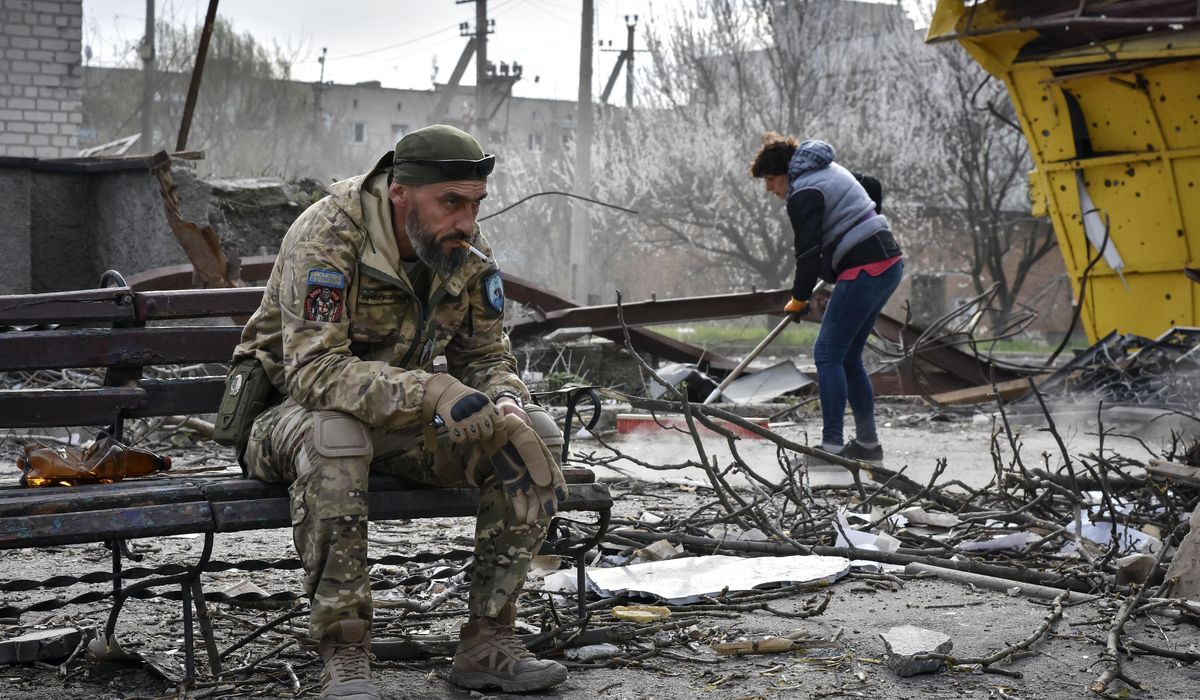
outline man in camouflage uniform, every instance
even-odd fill
[[[387,473],[442,486],[479,485],[481,497],[468,607],[471,620],[464,625],[449,678],[470,688],[499,687],[508,692],[542,689],[564,681],[566,668],[550,660],[537,660],[513,637],[514,604],[558,500],[566,494],[561,474],[538,432],[550,438],[558,429],[546,414],[521,404],[529,398],[502,328],[504,300],[501,278],[475,220],[494,161],[469,134],[437,124],[410,133],[368,173],[331,185],[329,195],[305,210],[283,240],[261,304],[245,328],[233,360],[256,357],[282,398],[255,419],[242,460],[248,476],[270,482],[290,482],[291,519],[312,606],[309,630],[325,662],[321,697],[359,700],[379,697],[368,664],[372,607],[367,565],[367,489],[369,472]],[[432,373],[433,359],[444,354],[449,374]],[[489,257],[486,261],[464,249],[469,242]]]

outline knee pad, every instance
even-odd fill
[[[352,457],[365,457],[369,464],[372,453],[372,445],[369,432],[365,424],[350,415],[334,411],[318,411],[313,413],[313,423],[312,432],[314,449],[318,455],[331,458]]]
[[[546,445],[550,451],[556,464],[560,467],[562,466],[562,450],[564,442],[563,435],[556,422],[544,407],[534,404],[523,407],[530,419],[534,430]]]
[[[297,478],[309,507],[316,510],[318,519],[355,515],[367,515],[367,483],[373,450],[369,432],[362,422],[346,414],[332,411],[312,411],[312,425],[309,441],[299,457],[296,466]]]

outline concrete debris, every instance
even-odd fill
[[[1152,573],[1155,557],[1148,554],[1131,554],[1116,560],[1117,570],[1117,576],[1116,581],[1118,585],[1126,585],[1133,584],[1144,585]]]
[[[951,528],[961,524],[961,520],[955,514],[933,511],[928,511],[917,505],[906,509],[901,510],[899,514],[905,517],[909,523],[944,528]]]
[[[1167,578],[1176,580],[1171,596],[1193,600],[1200,600],[1200,504],[1191,515],[1190,522],[1191,528],[1180,544],[1166,573]]]
[[[914,656],[931,653],[948,654],[953,646],[952,639],[947,634],[913,626],[894,627],[879,635],[885,646],[885,663],[893,672],[902,677],[934,672],[944,666],[944,660],[932,659],[917,660]]]
[[[31,663],[38,661],[52,661],[66,659],[76,650],[82,639],[90,639],[95,633],[91,628],[63,627],[32,632],[13,638],[0,641],[0,664]]]
[[[570,648],[565,651],[565,655],[571,660],[579,662],[588,662],[613,657],[620,653],[620,648],[613,644],[596,644],[580,647]]]
[[[660,561],[672,559],[684,554],[684,550],[683,545],[673,544],[665,538],[645,547],[635,550],[633,558],[630,563],[639,563]]]

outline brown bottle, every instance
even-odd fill
[[[97,483],[113,483],[128,477],[143,476],[170,469],[171,461],[167,456],[159,456],[147,450],[126,446],[103,433],[93,445],[85,450],[75,447],[56,449],[35,442],[24,446],[24,456],[18,459],[17,466],[22,471],[21,484],[28,487],[55,486],[67,486]]]

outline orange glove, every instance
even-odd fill
[[[785,305],[784,311],[786,314],[801,316],[805,314],[809,308],[809,302],[805,301],[801,301],[793,298]]]

